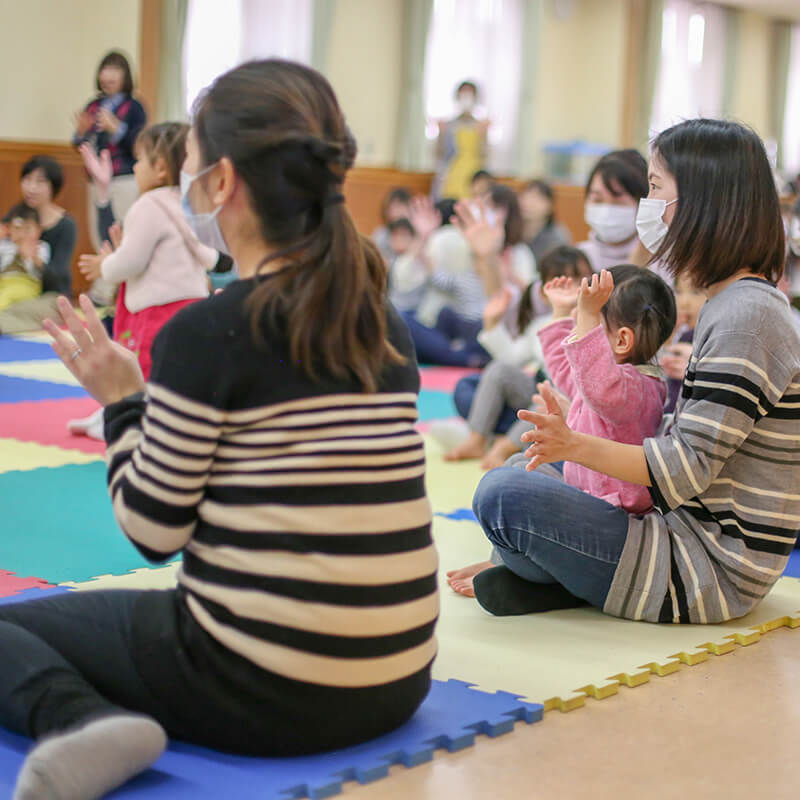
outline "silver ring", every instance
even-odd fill
[[[71,356],[71,361],[74,361],[77,357],[81,355],[82,351],[82,350],[79,346],[74,352]]]

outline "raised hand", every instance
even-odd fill
[[[431,198],[427,196],[416,196],[411,199],[410,203],[409,220],[413,227],[416,234],[421,240],[426,241],[431,234],[441,226],[442,222],[441,214],[435,207]]]
[[[504,287],[491,297],[484,308],[483,315],[483,326],[485,330],[490,330],[496,326],[502,320],[509,308],[513,298],[513,294],[509,288]]]
[[[533,424],[535,428],[522,435],[522,442],[531,443],[525,454],[530,460],[526,467],[527,471],[533,471],[543,464],[569,460],[576,446],[576,434],[567,426],[564,412],[554,389],[546,383],[539,384],[541,398],[545,405],[546,413],[539,413],[523,409],[518,412],[518,418]]]
[[[581,282],[577,304],[579,315],[583,313],[593,316],[599,315],[603,307],[609,299],[614,289],[614,282],[611,273],[607,270],[602,270],[599,274],[595,273],[590,280],[584,277]]]
[[[499,218],[489,221],[485,204],[480,202],[476,203],[461,200],[455,206],[455,214],[451,221],[460,231],[469,244],[476,258],[488,259],[500,253],[503,248],[505,232],[502,222]]]
[[[117,343],[111,341],[90,299],[82,294],[78,301],[87,321],[84,325],[66,298],[59,297],[58,308],[67,326],[69,332],[62,331],[54,322],[48,319],[44,323],[44,327],[54,340],[52,344],[54,351],[77,380],[102,405],[108,405],[145,389],[145,382],[135,354]]]
[[[110,186],[111,181],[113,177],[113,168],[110,154],[108,150],[104,150],[98,155],[94,149],[88,144],[84,143],[78,149],[82,157],[86,170],[98,188]]]
[[[553,309],[553,319],[561,319],[569,317],[576,306],[578,297],[579,287],[572,279],[568,277],[561,276],[548,281],[543,288],[543,293]]]

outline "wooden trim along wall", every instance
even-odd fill
[[[77,269],[78,255],[93,252],[88,229],[87,196],[88,180],[79,154],[69,145],[65,143],[0,140],[0,216],[14,204],[20,201],[19,179],[22,166],[32,155],[41,154],[51,156],[60,162],[64,171],[64,186],[57,200],[76,220],[78,227],[78,239],[72,267],[74,292],[78,293],[86,288],[86,283]],[[428,194],[433,176],[429,173],[406,172],[391,168],[357,167],[349,172],[344,188],[347,205],[360,231],[368,235],[381,224],[380,209],[383,198],[392,188],[403,186],[416,194]],[[555,211],[557,219],[568,228],[575,242],[585,240],[588,231],[583,218],[584,190],[581,186],[558,185],[554,187],[555,199]],[[519,181],[508,179],[503,182],[517,189],[522,185]]]

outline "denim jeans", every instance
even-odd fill
[[[484,531],[505,565],[520,577],[535,583],[559,583],[576,596],[599,608],[603,608],[627,538],[628,514],[623,510],[564,483],[558,470],[548,465],[534,472],[526,472],[522,467],[526,460],[515,457],[511,462],[515,466],[506,466],[487,473],[478,486],[473,501],[473,509]]]
[[[435,327],[431,328],[422,325],[411,312],[403,312],[403,316],[413,340],[417,354],[417,359],[420,364],[429,364],[460,367],[480,367],[489,362],[490,356],[476,340],[482,326],[481,320],[470,320],[463,317],[448,307],[444,307],[439,314]],[[455,344],[458,339],[460,344]]]

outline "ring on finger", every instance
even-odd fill
[[[72,354],[70,360],[73,361],[80,356],[82,352],[82,348],[78,347]]]

